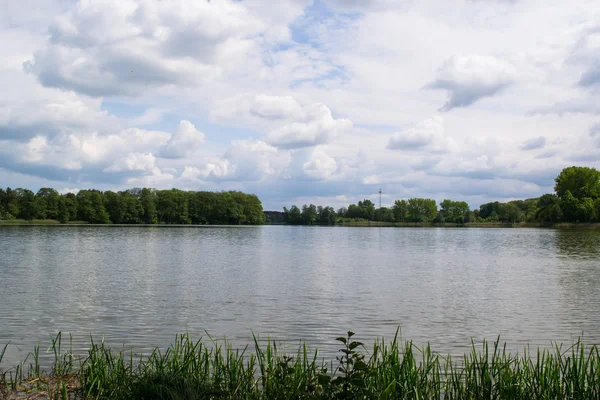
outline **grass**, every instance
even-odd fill
[[[189,334],[178,335],[166,350],[156,349],[147,356],[136,355],[131,351],[114,351],[102,341],[98,343],[91,338],[87,357],[75,358],[69,348],[63,350],[61,334],[53,339],[49,350],[54,356],[54,363],[48,372],[39,367],[39,346],[18,366],[0,373],[0,398],[23,398],[27,396],[56,399],[345,399],[600,399],[600,355],[596,346],[587,347],[580,341],[566,348],[557,345],[551,350],[526,351],[518,355],[511,355],[498,340],[477,346],[473,342],[471,351],[458,360],[432,352],[430,346],[418,347],[409,341],[401,341],[397,334],[390,343],[380,339],[368,350],[349,333],[336,339],[340,346],[339,356],[334,360],[320,360],[319,353],[302,343],[291,356],[272,340],[263,345],[255,338],[254,343],[244,349],[234,349],[227,340],[193,340]]]

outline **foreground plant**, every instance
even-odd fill
[[[22,398],[26,397],[60,399],[257,399],[484,399],[600,399],[600,355],[596,346],[586,347],[579,341],[565,350],[558,344],[550,351],[542,349],[531,355],[526,348],[522,355],[511,355],[498,340],[490,344],[484,341],[479,349],[473,342],[470,352],[457,361],[432,352],[429,345],[421,348],[408,341],[401,343],[397,333],[390,343],[377,339],[369,353],[362,343],[353,339],[354,333],[349,331],[346,336],[335,339],[341,344],[338,357],[327,362],[305,344],[301,344],[295,354],[289,355],[270,339],[264,346],[255,336],[253,347],[235,350],[227,340],[193,340],[189,334],[178,335],[172,345],[164,351],[156,349],[148,356],[135,355],[132,351],[115,351],[103,342],[90,341],[90,348],[86,357],[75,359],[70,348],[62,349],[62,334],[53,339],[49,351],[54,357],[53,367],[46,372],[39,365],[39,346],[18,366],[0,373],[0,398]],[[6,345],[0,353],[0,364],[6,349]]]

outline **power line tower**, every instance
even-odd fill
[[[381,202],[382,190],[380,187],[379,192],[379,208],[381,208]]]

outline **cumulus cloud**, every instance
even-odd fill
[[[177,129],[171,136],[168,142],[160,149],[160,156],[166,158],[184,158],[190,155],[199,148],[199,147],[204,141],[205,135],[201,132],[199,132],[191,122],[183,119],[179,124]]]
[[[0,85],[6,90],[0,91],[0,139],[7,139],[21,141],[26,141],[37,135],[52,136],[67,132],[79,132],[83,130],[93,130],[101,132],[107,132],[116,130],[119,124],[116,118],[101,109],[101,101],[58,90],[41,88],[29,78],[9,70],[3,70],[0,66]]]
[[[0,166],[16,171],[35,175],[44,178],[60,177],[65,180],[78,181],[85,178],[113,182],[127,182],[131,177],[152,176],[158,181],[162,181],[172,174],[159,165],[155,155],[164,150],[170,157],[185,154],[203,140],[203,135],[195,129],[189,121],[181,121],[177,130],[173,133],[135,128],[130,128],[106,135],[95,132],[71,133],[63,133],[52,136],[37,135],[26,142],[18,142],[10,140],[4,141],[0,151],[1,159]]]
[[[328,155],[321,149],[318,148],[313,150],[309,161],[306,161],[303,165],[303,170],[306,175],[313,178],[318,179],[325,179],[329,178],[336,172],[338,168],[336,160]]]
[[[262,141],[249,139],[250,140],[233,140],[231,145],[221,157],[210,157],[196,165],[186,165],[180,177],[184,180],[191,181],[203,181],[207,180],[218,181],[247,181],[251,182],[262,181],[268,178],[275,178],[281,175],[291,160],[289,152],[279,152],[278,149]]]
[[[445,134],[443,117],[438,116],[433,117],[419,122],[409,129],[393,134],[390,138],[387,144],[387,149],[408,151],[429,150],[435,152],[446,152],[449,145],[449,141]]]
[[[353,124],[349,119],[339,118],[333,118],[331,111],[325,104],[316,103],[303,106],[293,98],[289,96],[272,96],[262,94],[258,95],[239,95],[221,102],[210,114],[211,121],[237,125],[251,126],[256,129],[266,131],[265,141],[275,147],[285,149],[293,149],[311,147],[329,142],[338,135],[352,129]]]
[[[352,128],[352,122],[347,119],[334,119],[328,107],[322,104],[317,103],[304,107],[304,114],[301,121],[289,123],[271,131],[266,136],[266,141],[276,147],[287,149],[310,147],[330,142],[336,136]]]
[[[151,172],[155,168],[156,158],[150,153],[130,153],[123,157],[118,159],[112,164],[108,167],[102,171],[111,173],[114,172],[128,171]]]
[[[476,55],[468,55],[464,56],[454,56],[445,61],[439,69],[435,80],[425,87],[431,89],[440,89],[448,92],[449,100],[439,111],[449,111],[455,108],[469,106],[483,98],[492,97],[508,86],[514,83],[516,79],[516,70],[511,64],[493,57]]]
[[[521,149],[526,151],[540,149],[544,147],[546,143],[546,139],[543,135],[538,137],[529,139],[524,141],[521,146]]]
[[[50,36],[46,46],[35,53],[33,58],[24,64],[27,71],[33,74],[46,86],[72,90],[92,96],[123,95],[136,95],[155,87],[202,84],[217,78],[246,57],[253,57],[259,53],[260,42],[273,31],[244,5],[234,1],[157,2],[152,0],[124,0],[117,3],[107,0],[93,1],[81,0],[65,14],[56,20],[49,28]]]
[[[210,120],[214,122],[238,126],[250,126],[260,129],[267,129],[277,123],[303,118],[303,109],[299,102],[290,96],[275,96],[263,94],[240,94],[219,102],[210,112],[209,116]]]

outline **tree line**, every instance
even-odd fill
[[[118,192],[93,190],[80,190],[77,194],[71,193],[61,194],[53,188],[41,188],[37,193],[21,188],[4,190],[0,187],[0,219],[46,220],[45,219],[57,220],[63,223],[76,221],[97,224],[228,224],[236,225],[245,224],[253,225],[263,224],[265,220],[262,204],[256,195],[234,191],[220,192],[171,190],[158,190],[146,188],[136,188]]]
[[[505,202],[492,202],[480,205],[479,209],[471,210],[465,201],[454,201],[446,198],[438,205],[435,200],[427,198],[411,198],[407,200],[396,200],[393,206],[376,208],[374,203],[367,199],[336,210],[331,207],[316,206],[312,204],[299,207],[292,205],[289,209],[285,206],[282,213],[273,212],[269,217],[269,221],[298,225],[333,225],[337,223],[372,221],[394,223],[451,223],[462,224],[472,222],[496,222],[509,223],[532,222],[544,224],[550,224],[562,222],[578,222],[583,223],[600,222],[600,172],[593,168],[573,166],[563,169],[555,180],[555,193],[544,194],[538,198]]]
[[[340,208],[336,211],[333,207],[316,206],[312,204],[299,207],[292,205],[289,209],[285,206],[280,216],[271,216],[271,220],[278,220],[291,225],[334,225],[338,223],[358,222],[363,221],[414,223],[436,223],[449,222],[461,224],[472,221],[474,217],[467,203],[463,201],[453,201],[447,199],[440,203],[440,209],[434,199],[420,198],[411,198],[407,200],[396,200],[393,206],[376,208],[374,203],[368,199],[363,200],[345,207]]]

